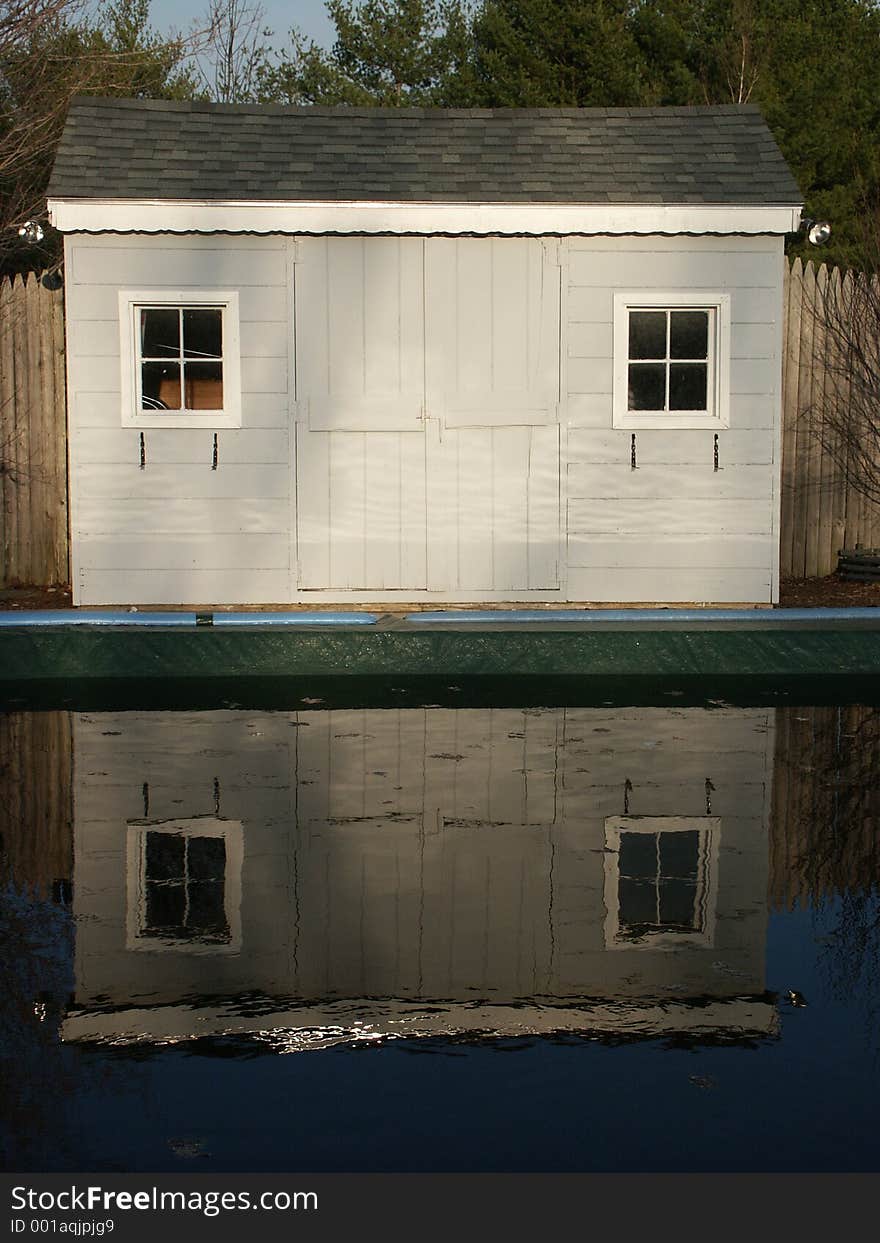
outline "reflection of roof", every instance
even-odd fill
[[[634,109],[523,109],[469,110],[285,107],[82,97],[71,106],[48,191],[49,197],[117,199],[279,200],[629,204],[801,205],[803,198],[767,126],[755,106]]]
[[[273,1051],[291,1052],[392,1038],[461,1037],[506,1038],[565,1035],[621,1040],[680,1036],[696,1042],[731,1042],[778,1036],[778,1010],[768,994],[678,1001],[653,998],[639,1001],[594,1001],[563,1005],[500,1005],[488,1003],[422,1003],[366,999],[322,1003],[283,1010],[234,1000],[210,1006],[186,1005],[71,1011],[61,1027],[63,1040],[121,1044],[177,1043],[201,1038],[247,1036]]]

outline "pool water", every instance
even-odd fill
[[[664,707],[345,708],[300,701],[294,711],[10,711],[0,719],[0,1163],[12,1171],[876,1171],[880,1096],[880,711],[868,704],[739,707],[672,700]]]

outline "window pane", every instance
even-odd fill
[[[649,877],[653,879],[657,873],[656,835],[652,833],[621,832],[618,862],[620,876],[632,877]]]
[[[192,363],[185,364],[185,378],[186,408],[190,410],[219,410],[223,408],[222,363]]]
[[[144,930],[147,934],[166,933],[178,936],[183,925],[185,913],[186,895],[183,883],[161,883],[147,882],[146,887],[146,914]]]
[[[180,326],[179,311],[175,308],[143,308],[140,313],[141,341],[141,358],[161,358],[179,356],[179,332]]]
[[[154,881],[182,878],[184,873],[185,838],[178,834],[151,831],[146,833],[145,860],[145,874],[147,879]]]
[[[699,847],[699,830],[664,832],[659,835],[660,866],[663,877],[696,878],[698,869]]]
[[[669,931],[697,931],[697,919],[695,911],[696,887],[693,881],[674,879],[664,880],[659,885],[660,899],[660,922]]]
[[[629,359],[666,359],[666,311],[631,311],[629,318]]]
[[[657,889],[654,881],[632,880],[621,876],[618,889],[619,915],[619,925],[632,927],[656,924]]]
[[[670,357],[674,359],[706,359],[708,355],[708,323],[709,315],[707,311],[672,311],[671,315],[670,338]]]
[[[665,364],[630,364],[629,371],[628,410],[663,410],[665,406],[665,385],[666,369]]]
[[[189,358],[220,358],[222,353],[222,311],[218,308],[200,308],[183,310],[184,348],[184,357]]]
[[[181,409],[180,378],[180,365],[157,362],[142,363],[142,409]]]
[[[190,936],[228,937],[228,929],[225,910],[225,886],[223,880],[192,883],[188,886],[189,909],[187,923]]]
[[[192,880],[215,880],[224,878],[226,858],[225,842],[222,837],[193,837],[188,839],[188,874]]]
[[[707,406],[707,364],[670,364],[670,382],[669,405],[670,410],[692,410],[705,411]]]

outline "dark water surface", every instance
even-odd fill
[[[870,706],[329,709],[304,702],[297,711],[11,711],[0,719],[0,1166],[13,1171],[407,1171],[876,1170],[880,1164],[880,794],[880,711]]]

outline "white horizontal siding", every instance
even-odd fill
[[[727,567],[720,570],[676,566],[644,567],[603,567],[569,570],[569,595],[571,599],[584,602],[657,603],[769,603],[771,577],[769,565],[764,569],[740,569]]]
[[[781,383],[782,247],[778,238],[730,238],[572,239],[565,268],[564,417],[568,424],[566,485],[568,592],[569,599],[626,602],[667,601],[769,602],[775,587],[777,517],[779,400]],[[674,292],[696,290],[730,293],[730,428],[678,430],[660,428],[635,432],[636,470],[632,469],[633,433],[612,428],[614,294],[631,290]]]
[[[631,465],[632,436],[636,438],[637,462],[639,468],[657,464],[714,466],[715,434],[707,430],[641,430],[635,433],[619,429],[577,428],[568,431],[569,462],[616,462]],[[743,464],[769,464],[774,460],[775,438],[770,428],[747,428],[738,430],[721,428],[718,433],[719,464],[722,468]]]
[[[146,532],[152,535],[186,533],[198,535],[215,535],[222,540],[229,534],[250,533],[276,533],[289,527],[289,502],[287,498],[269,499],[264,498],[233,501],[228,499],[163,497],[159,498],[108,498],[83,495],[77,505],[77,529],[80,540],[93,534],[140,537]]]
[[[570,284],[580,287],[597,287],[601,290],[662,288],[667,289],[710,289],[733,290],[741,288],[774,288],[774,266],[765,253],[754,253],[747,249],[722,251],[682,249],[668,252],[634,252],[618,251],[613,253],[575,248],[571,250],[569,262]]]
[[[286,465],[251,464],[247,465],[223,465],[214,471],[208,459],[200,470],[189,463],[149,464],[142,471],[137,464],[98,463],[80,464],[80,474],[90,497],[97,499],[161,499],[174,497],[199,498],[258,499],[283,498],[289,496],[289,476]]]
[[[153,289],[165,286],[173,288],[265,288],[286,283],[286,245],[266,243],[261,247],[241,248],[234,241],[216,242],[213,247],[168,247],[157,239],[152,245],[142,245],[135,241],[126,248],[109,248],[86,242],[75,245],[73,263],[67,278],[80,285],[109,285],[115,288],[130,286]]]
[[[771,497],[745,504],[740,499],[696,498],[683,494],[679,496],[650,499],[571,499],[568,506],[568,529],[570,538],[588,534],[654,536],[659,532],[665,533],[672,542],[691,536],[701,537],[710,534],[767,536],[771,528]]]
[[[127,570],[132,567],[141,570],[287,570],[290,563],[290,539],[286,531],[262,535],[225,534],[221,541],[213,534],[191,535],[175,531],[160,535],[154,532],[145,533],[140,538],[105,536],[101,539],[84,538],[80,544],[80,566],[87,570]]]
[[[86,600],[112,605],[182,604],[186,605],[235,603],[241,601],[256,604],[284,603],[289,597],[288,570],[267,570],[250,567],[228,569],[176,570],[129,568],[124,571],[79,569],[78,582],[81,596]]]
[[[140,439],[143,434],[146,463],[150,469],[157,465],[181,465],[210,466],[213,460],[214,432],[204,429],[145,429],[142,434],[139,430],[114,426],[107,427],[80,426],[73,436],[73,448],[78,461],[94,465],[112,463],[128,465],[140,463]],[[218,456],[218,470],[233,465],[256,464],[277,465],[286,461],[288,453],[288,433],[286,428],[262,429],[250,427],[246,429],[225,429],[217,432]]]
[[[291,479],[288,432],[289,303],[286,240],[274,238],[138,238],[104,237],[67,240],[67,282],[71,503],[76,603],[280,602],[289,598]],[[145,469],[140,469],[141,433],[121,427],[119,289],[234,290],[239,292],[242,405],[242,428],[218,431],[218,465],[213,471],[214,432],[200,429],[144,429]]]
[[[762,513],[766,511],[763,503],[773,482],[768,465],[737,465],[715,471],[711,458],[699,464],[673,465],[663,463],[650,465],[642,463],[635,471],[627,461],[607,462],[570,461],[568,468],[568,498],[603,499],[610,503],[635,499],[738,499],[746,502],[757,501]]]
[[[764,536],[693,536],[677,540],[663,537],[615,536],[579,532],[570,534],[568,541],[568,563],[571,569],[608,568],[653,569],[659,566],[683,566],[718,571],[722,569],[766,569],[769,554],[768,541]]]

